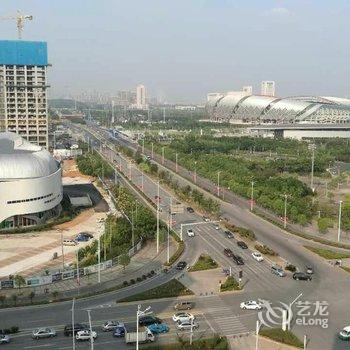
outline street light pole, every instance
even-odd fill
[[[87,310],[89,323],[90,332],[90,336],[91,350],[95,349],[94,348],[94,342],[92,330],[91,315],[91,310]]]
[[[252,181],[251,184],[251,197],[250,210],[253,211],[254,201],[254,181]]]
[[[284,194],[284,199],[285,197],[284,204],[284,227],[286,230],[287,222],[287,196],[288,198],[287,194]]]
[[[220,175],[221,171],[218,171],[217,176],[217,196],[220,197]]]
[[[342,201],[339,201],[339,207],[338,222],[338,235],[337,239],[339,243],[340,240],[341,227],[341,223],[342,207]]]
[[[157,186],[157,234],[156,241],[157,251],[157,255],[159,252],[159,209],[160,211],[159,204],[160,188],[159,184],[159,180],[158,179]]]
[[[101,231],[99,231],[98,242],[98,282],[100,285],[101,281],[101,265],[100,267],[101,261],[101,251],[100,253],[101,247],[100,241],[101,237]]]
[[[74,324],[75,320],[74,315],[75,299],[76,298],[73,298],[71,311],[72,313],[72,349],[75,350],[75,333]]]
[[[136,314],[136,334],[136,350],[139,350],[139,317],[144,315],[149,314],[149,312],[151,308],[150,306],[148,307],[143,311],[141,309],[141,305],[138,305],[137,311]]]
[[[314,192],[315,188],[314,190],[314,169],[315,153],[315,145],[313,144],[311,145],[310,146],[312,152],[311,167],[311,183],[310,185],[313,192]]]
[[[134,212],[132,208],[131,214],[131,218],[132,234],[132,247],[134,247]]]

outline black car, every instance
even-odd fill
[[[244,261],[243,260],[240,256],[233,254],[232,257],[233,261],[238,265],[244,265]]]
[[[74,324],[74,334],[75,334],[79,331],[81,331],[89,328],[88,327],[88,326],[84,324],[83,324],[78,323]],[[64,335],[67,336],[71,336],[73,333],[73,328],[72,324],[69,324],[65,326],[64,331]]]
[[[183,270],[187,265],[188,264],[184,261],[180,261],[176,266],[176,269],[179,270]]]
[[[234,235],[232,234],[233,233],[227,230],[225,232],[226,237],[230,239],[234,238]]]
[[[233,255],[233,253],[231,249],[227,248],[224,249],[224,254],[228,257],[232,257]]]
[[[187,207],[187,212],[192,213],[194,213],[194,209],[191,207]]]
[[[139,319],[139,325],[142,326],[148,326],[152,324],[161,324],[162,322],[162,320],[155,316],[149,315],[145,315],[147,316],[141,316]]]
[[[297,272],[293,274],[293,279],[296,280],[300,280],[311,281],[312,279],[311,275],[303,272]]]
[[[237,241],[237,245],[241,248],[244,249],[248,249],[248,247],[246,243],[242,241]]]

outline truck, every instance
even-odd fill
[[[155,337],[153,333],[147,328],[145,327],[139,326],[138,333],[138,339],[139,343],[155,342]],[[125,343],[128,344],[136,343],[137,337],[137,335],[136,326],[126,325],[125,326]]]

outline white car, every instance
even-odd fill
[[[240,306],[241,309],[256,310],[261,310],[262,308],[261,304],[259,302],[251,300],[252,301],[246,301],[241,303]]]
[[[254,259],[259,262],[263,261],[264,259],[261,253],[257,252],[253,252],[252,255],[253,259]]]
[[[195,235],[193,230],[192,229],[188,229],[187,232],[188,237],[194,237]]]
[[[76,335],[76,340],[80,341],[89,340],[90,340],[90,330],[88,329],[84,330],[82,330],[77,332]],[[97,332],[93,331],[92,332],[92,336],[94,340],[97,338]]]
[[[178,321],[182,323],[188,321],[190,322],[195,319],[195,316],[193,314],[185,312],[178,312],[173,315],[172,318],[174,322],[178,322]]]
[[[177,326],[178,329],[182,331],[186,330],[197,329],[199,327],[198,323],[197,323],[192,320],[193,321],[189,320],[187,321],[183,321],[185,322],[178,321],[176,326]]]

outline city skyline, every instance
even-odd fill
[[[66,1],[46,3],[36,0],[29,2],[18,0],[2,6],[2,15],[15,14],[17,9],[34,16],[34,20],[24,24],[23,40],[48,41],[51,67],[48,80],[52,86],[50,97],[76,95],[83,91],[96,90],[107,93],[130,88],[141,82],[148,88],[150,95],[167,102],[185,102],[202,103],[208,91],[230,91],[239,86],[252,85],[254,90],[258,92],[260,82],[264,80],[275,80],[281,96],[305,95],[350,96],[350,84],[345,78],[350,72],[347,62],[349,50],[343,43],[343,39],[349,31],[347,20],[350,8],[346,1],[335,1],[330,4],[325,1],[267,1],[263,3],[255,1],[249,4],[224,1],[197,0],[190,3],[182,1],[168,5],[158,0],[144,3],[113,1],[105,1],[101,4],[91,1],[77,1],[73,3]],[[17,34],[14,21],[1,21],[2,39],[15,39]]]

